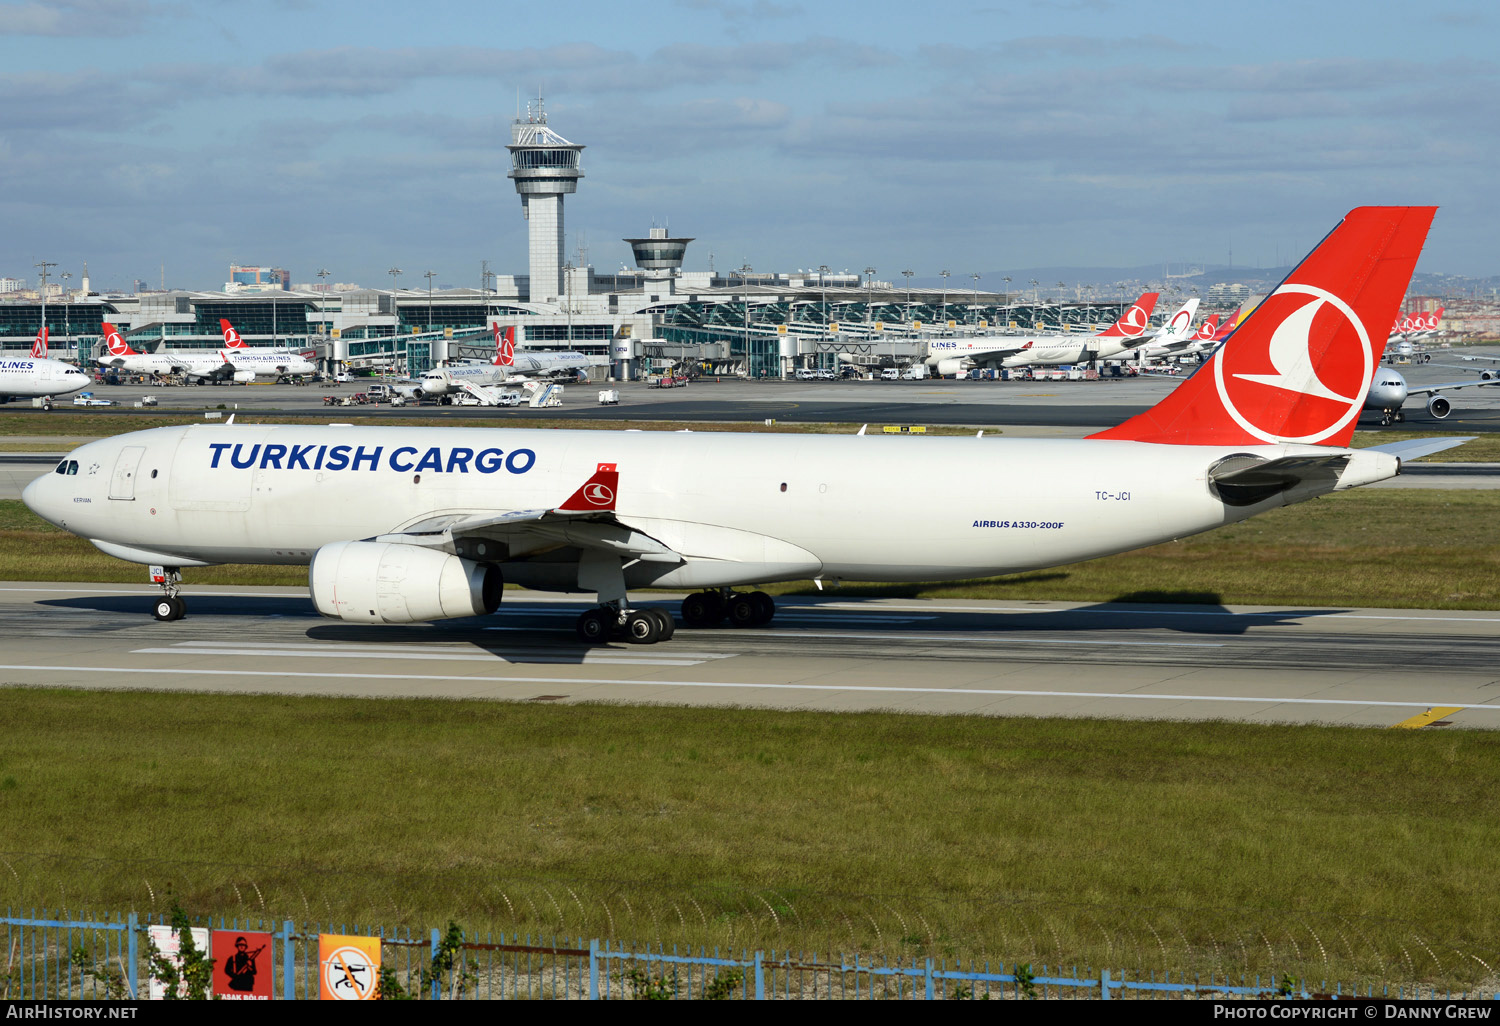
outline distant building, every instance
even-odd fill
[[[22,291],[26,287],[24,280],[7,277],[0,278],[0,294],[16,292]]]
[[[1249,300],[1251,293],[1250,287],[1244,284],[1236,283],[1221,283],[1210,286],[1207,298],[1210,305],[1237,305],[1245,303]]]
[[[230,264],[230,279],[225,285],[225,292],[261,292],[277,290],[284,291],[291,291],[291,275],[286,269],[267,267]]]

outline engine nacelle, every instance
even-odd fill
[[[966,369],[965,366],[966,361],[960,358],[941,359],[936,365],[935,372],[939,375],[945,377],[951,377]]]
[[[233,382],[246,384],[253,383],[257,377],[253,370],[242,370],[234,372],[232,378]]]
[[[1427,407],[1428,413],[1436,419],[1445,419],[1451,411],[1451,402],[1440,394],[1435,394],[1428,399]]]
[[[1497,372],[1495,372],[1488,370],[1480,371],[1480,380],[1486,381],[1491,380],[1495,377]]]
[[[486,615],[498,609],[504,587],[500,569],[435,550],[409,544],[357,541],[331,543],[315,552],[309,571],[311,598],[323,616],[359,623],[404,623]]]

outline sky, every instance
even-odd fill
[[[543,93],[552,129],[584,149],[584,180],[566,202],[567,249],[608,273],[630,258],[622,239],[661,225],[689,237],[688,268],[876,268],[878,278],[990,275],[1021,267],[1120,267],[1193,262],[1271,267],[1303,254],[1356,204],[1436,204],[1441,207],[1418,270],[1479,276],[1499,273],[1495,168],[1500,167],[1499,8],[1470,0],[1207,3],[1040,0],[976,4],[822,0],[649,0],[561,4],[98,0],[0,1],[0,275],[32,279],[39,259],[77,275],[87,260],[95,289],[164,277],[169,288],[221,289],[231,262],[287,267],[299,283],[326,267],[332,280],[386,287],[396,266],[404,286],[480,285],[481,260],[500,273],[526,273],[526,229],[504,151],[518,102]]]

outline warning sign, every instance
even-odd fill
[[[374,1000],[377,996],[381,957],[380,938],[342,935],[319,935],[320,992],[322,1000]]]
[[[225,930],[215,930],[212,935],[212,954],[214,961],[213,993],[216,998],[226,1000],[272,1000],[272,935],[268,933]]]
[[[169,959],[176,969],[179,977],[178,995],[185,998],[187,994],[187,983],[181,979],[182,963],[179,932],[169,925],[150,925],[148,929],[148,937],[157,952]],[[192,945],[200,952],[209,952],[209,931],[205,928],[191,928]],[[150,1000],[164,1000],[167,992],[167,983],[154,975],[150,977],[148,994]]]

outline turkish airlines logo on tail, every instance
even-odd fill
[[[614,510],[617,495],[618,483],[617,463],[599,463],[595,472],[570,498],[558,508],[563,511],[575,512]]]
[[[41,359],[47,357],[48,349],[48,328],[44,325],[39,331],[34,341],[31,351],[31,357]]]
[[[102,326],[106,334],[106,346],[109,353],[116,356],[130,355],[134,352],[123,339],[117,328],[108,322],[104,322]]]
[[[233,327],[227,319],[221,319],[220,323],[223,335],[224,343],[227,348],[247,348],[246,345],[238,332]]]
[[[514,326],[509,326],[502,330],[497,322],[494,326],[494,331],[496,346],[496,354],[495,365],[506,367],[514,366],[515,359]]]
[[[1099,337],[1118,338],[1138,338],[1148,329],[1150,316],[1159,297],[1159,293],[1146,293],[1141,296],[1116,322]]]
[[[1260,307],[1257,327],[1271,326],[1270,335],[1239,338],[1234,346],[1222,349],[1214,363],[1215,386],[1227,412],[1245,431],[1267,442],[1317,443],[1343,428],[1360,413],[1373,369],[1373,351],[1367,329],[1347,303],[1330,292],[1312,285],[1285,284]]]
[[[584,490],[584,496],[587,501],[596,506],[606,507],[614,502],[614,493],[612,489],[601,483],[592,483],[585,486]]]
[[[1216,332],[1218,321],[1218,314],[1210,316],[1199,328],[1194,337],[1194,341],[1209,341],[1213,339]]]

